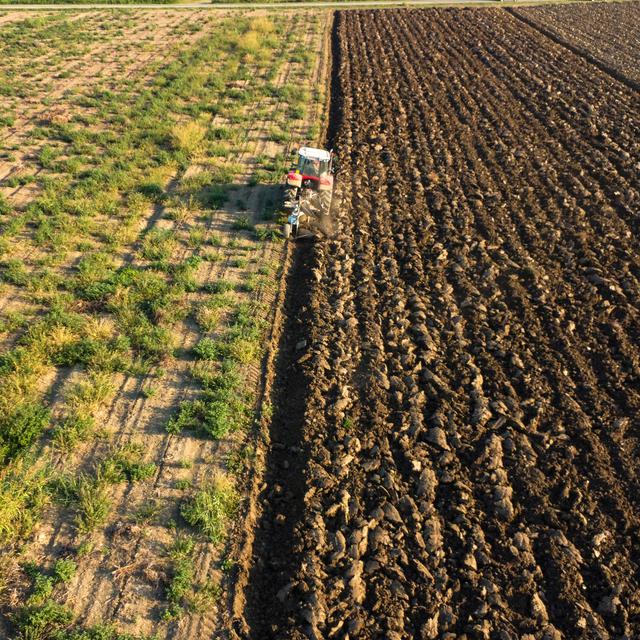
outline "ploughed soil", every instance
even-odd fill
[[[575,639],[640,637],[640,419],[640,165],[640,96],[628,84],[505,10],[340,11],[333,29],[332,141],[341,160],[334,211],[339,229],[334,238],[297,246],[286,309],[288,316],[278,368],[269,453],[242,623],[235,625],[240,638],[420,638]]]
[[[555,5],[520,8],[513,8],[512,12],[553,39],[568,47],[621,80],[629,82],[635,89],[640,89],[640,67],[638,63],[638,51],[640,47],[640,2],[596,3],[588,9],[579,4]]]

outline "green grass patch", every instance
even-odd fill
[[[218,475],[196,493],[186,502],[181,506],[181,514],[185,521],[204,535],[215,544],[221,543],[226,536],[228,521],[235,513],[239,504],[239,497],[230,479],[222,475]]]

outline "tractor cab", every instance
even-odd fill
[[[310,189],[322,191],[328,191],[332,189],[333,185],[332,167],[333,153],[325,150],[309,147],[301,147],[298,152],[297,164],[289,172],[287,178],[287,186],[297,189]]]

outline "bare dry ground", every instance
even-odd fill
[[[319,131],[327,69],[329,14],[240,15],[169,11],[34,15],[0,23],[0,101],[5,118],[0,128],[0,261],[3,353],[0,358],[3,401],[0,440],[2,505],[0,511],[2,633],[9,637],[74,638],[82,627],[116,632],[172,638],[206,637],[219,632],[225,618],[227,583],[233,573],[235,542],[243,530],[233,519],[243,514],[243,482],[253,459],[252,428],[261,393],[261,364],[279,284],[285,247],[276,240],[273,218],[280,198],[279,182],[294,140],[313,142]]]
[[[237,628],[240,638],[347,638],[628,639],[640,637],[639,482],[637,460],[640,453],[640,233],[640,99],[636,90],[502,9],[481,10],[357,11],[336,14],[331,134],[338,150],[340,202],[334,210],[341,226],[334,240],[298,247],[287,305],[288,320],[280,358],[263,504]],[[583,5],[555,14],[562,30],[596,22],[604,12],[612,25],[620,8]],[[618,40],[619,57],[640,66],[639,49],[622,28]]]

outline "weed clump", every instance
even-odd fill
[[[15,461],[9,470],[0,477],[0,543],[16,542],[26,536],[30,532],[37,521],[44,507],[48,504],[50,497],[48,489],[48,474],[46,469],[38,469],[33,465],[33,461],[23,457]]]
[[[4,281],[17,286],[26,286],[29,282],[29,273],[21,260],[15,259],[11,259],[0,265],[2,277]]]
[[[127,481],[132,483],[149,479],[156,473],[156,465],[153,463],[144,463],[142,460],[144,453],[144,445],[136,443],[130,443],[121,447],[103,461],[98,470],[98,477],[104,482],[110,484],[115,484]]]
[[[92,474],[81,473],[76,476],[70,475],[61,475],[51,481],[50,490],[59,503],[75,510],[75,524],[78,531],[82,534],[90,533],[105,522],[111,510],[111,501],[107,493],[107,486],[127,481],[131,483],[148,479],[155,474],[156,466],[152,463],[142,463],[144,446],[136,444],[127,444],[115,450],[99,463]]]
[[[44,604],[38,605],[27,605],[19,609],[13,617],[12,622],[19,632],[18,636],[19,640],[49,640],[54,632],[65,627],[71,623],[73,619],[73,613],[67,608],[48,598]]]
[[[169,229],[154,229],[147,234],[144,239],[141,252],[143,257],[148,260],[157,261],[167,260],[171,255],[176,245],[176,241],[175,232]]]
[[[272,21],[265,17],[256,17],[250,21],[249,25],[250,29],[257,32],[266,34],[271,33],[275,30],[275,26]]]
[[[216,476],[181,507],[181,515],[189,524],[199,530],[212,542],[217,544],[225,539],[227,522],[236,512],[239,502],[239,497],[229,478],[221,474]]]
[[[207,128],[204,123],[194,120],[184,123],[176,124],[171,131],[173,147],[190,157],[196,154],[202,146],[207,134]]]
[[[252,30],[245,33],[239,36],[236,43],[238,50],[244,53],[255,54],[259,53],[262,48],[262,38],[260,33]]]
[[[201,613],[207,611],[211,606],[221,595],[221,587],[212,581],[208,581],[201,585],[195,585],[195,565],[194,560],[195,542],[190,536],[178,536],[169,551],[170,566],[169,571],[170,578],[166,593],[166,597],[169,604],[163,615],[164,620],[172,620],[181,618],[185,612],[194,613]]]
[[[69,582],[75,574],[77,567],[75,561],[68,559],[59,559],[50,573],[43,572],[33,563],[26,563],[23,568],[32,581],[30,592],[24,605],[18,609],[11,619],[19,634],[18,639],[23,640],[46,640],[53,637],[60,638],[57,632],[71,623],[74,617],[70,610],[56,603],[52,598],[55,588],[59,585]]]
[[[201,360],[216,360],[221,356],[222,352],[219,342],[211,338],[205,337],[199,341],[193,350],[196,357]]]
[[[213,331],[217,328],[221,318],[225,309],[231,305],[231,300],[224,294],[215,294],[199,305],[195,311],[195,319],[198,324],[204,331],[209,332]]]
[[[4,415],[0,416],[0,465],[12,459],[25,450],[40,436],[49,425],[51,417],[50,411],[41,404],[37,402],[26,400],[10,409]]]

